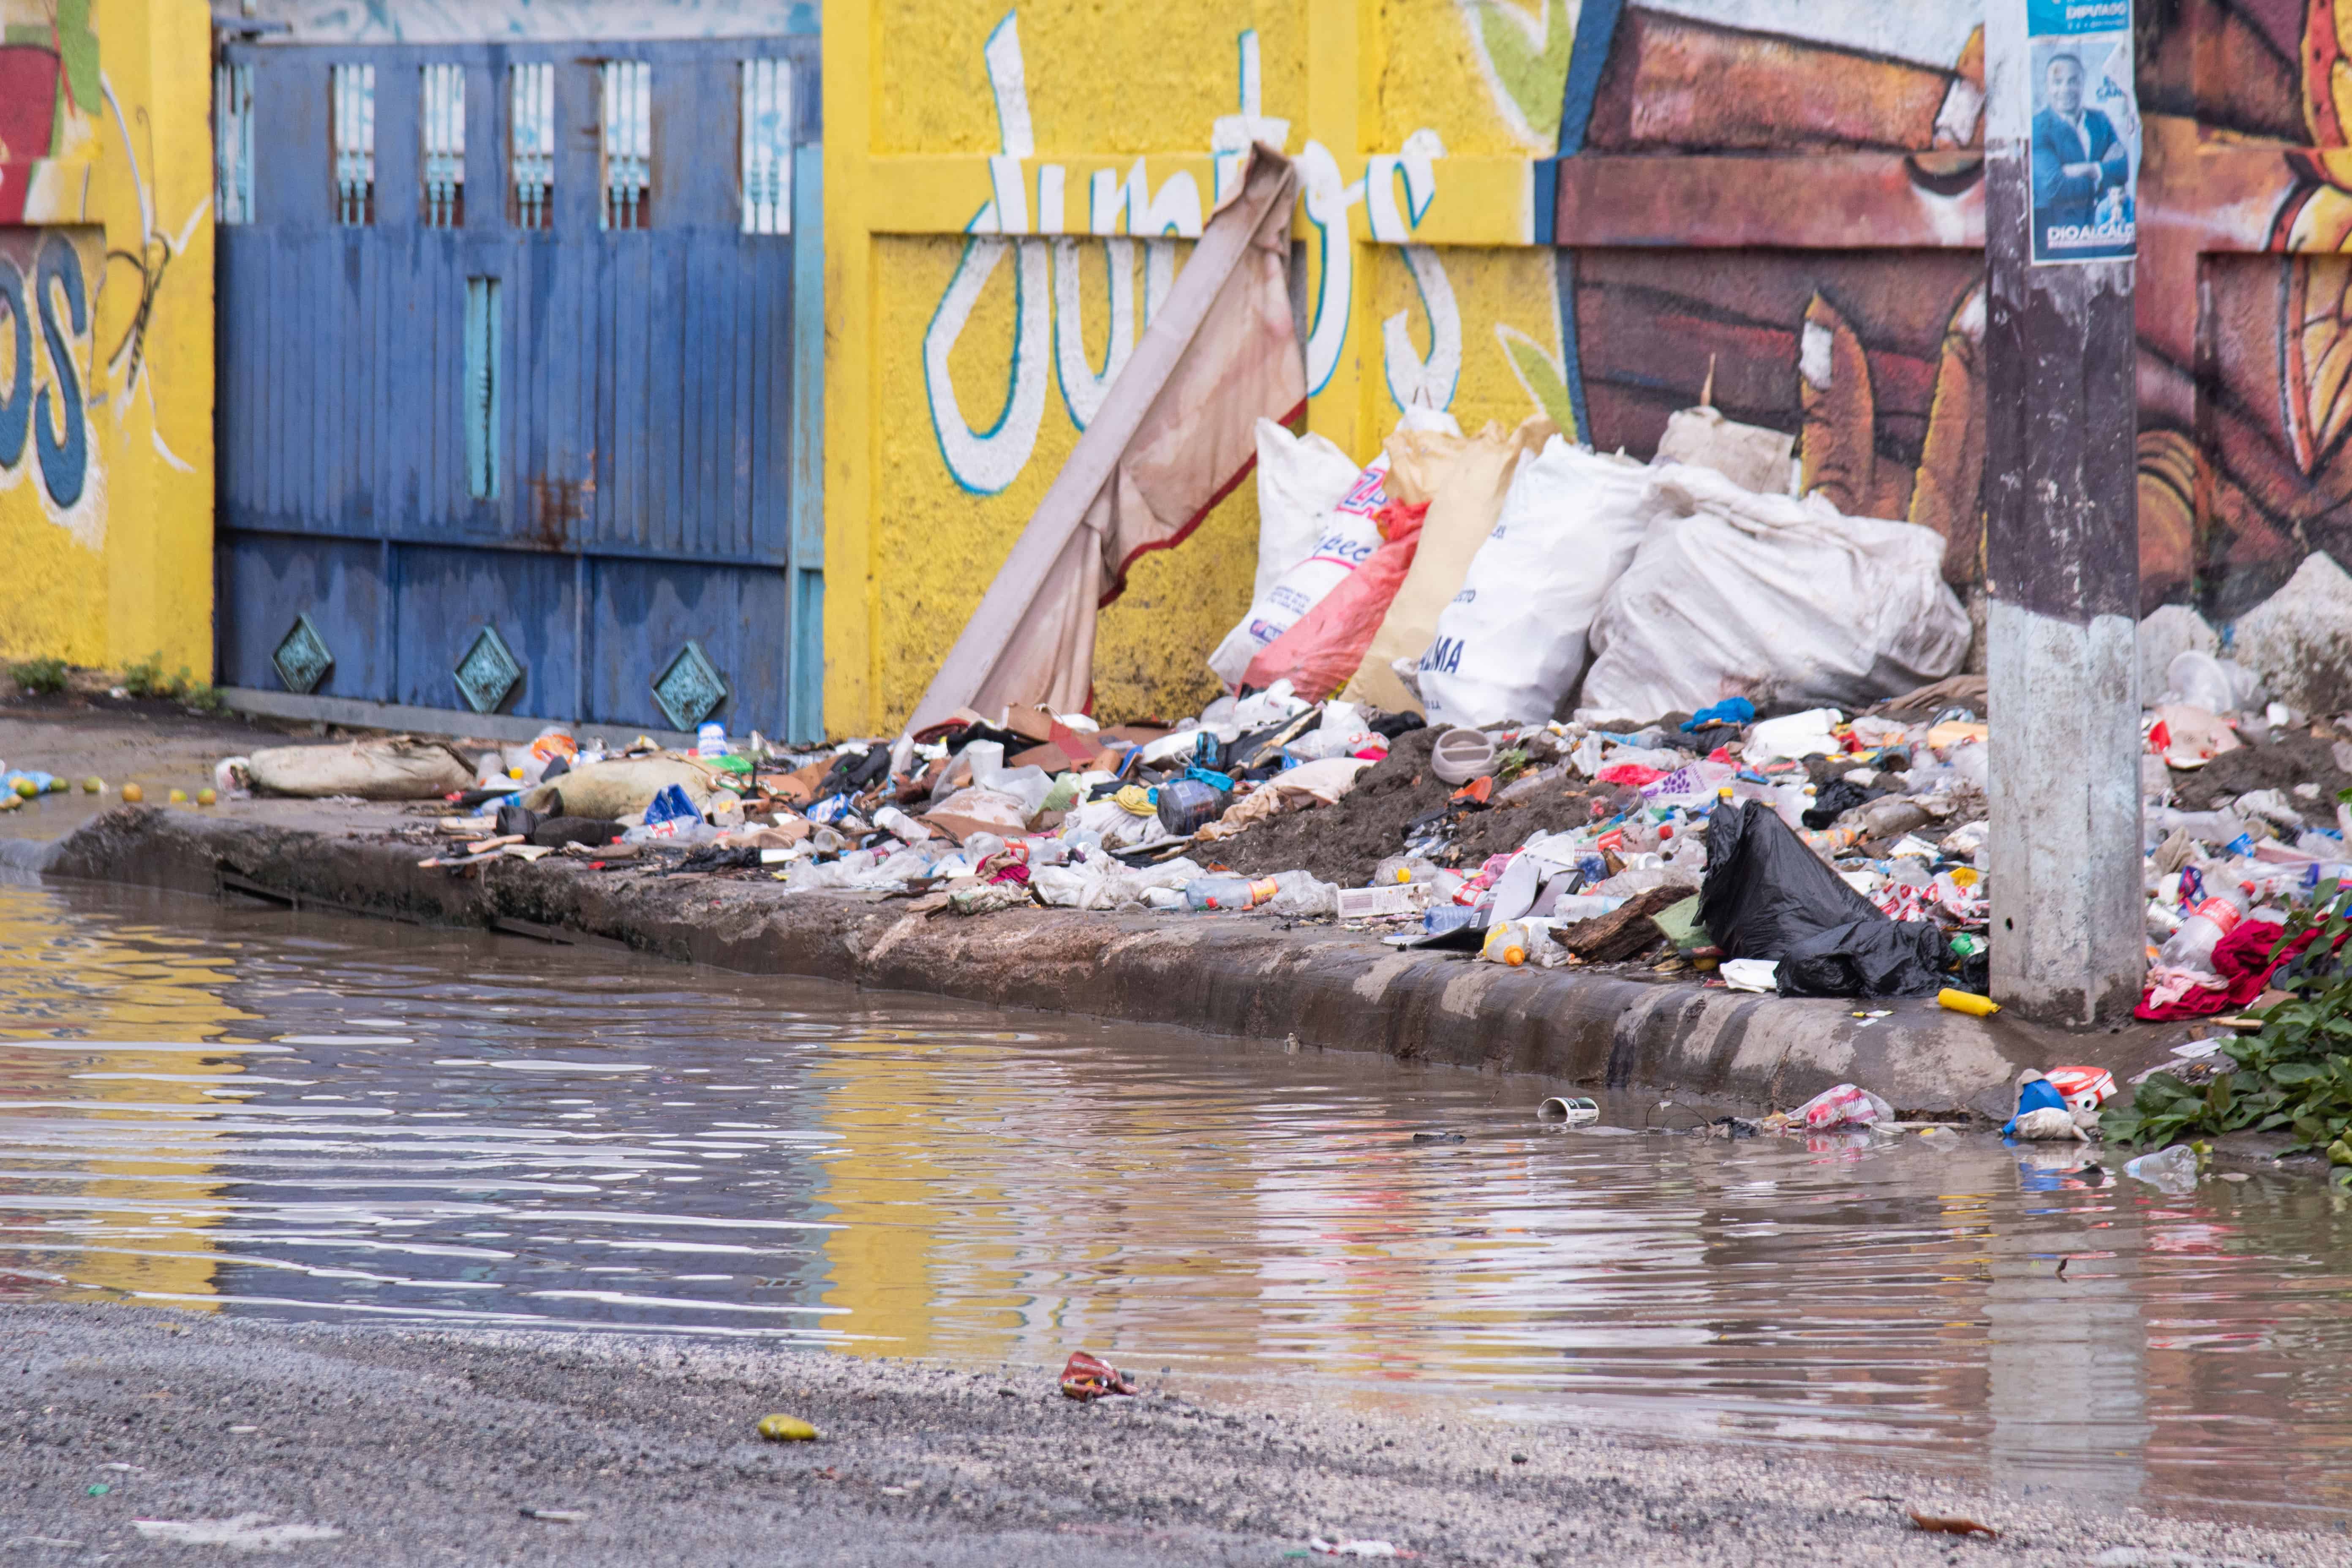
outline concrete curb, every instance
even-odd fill
[[[1563,1086],[1653,1087],[1754,1106],[1790,1107],[1840,1080],[1864,1084],[1903,1109],[2007,1116],[2019,1068],[2084,1060],[2117,1068],[2149,1046],[2139,1035],[2069,1035],[1998,1017],[1981,1021],[1908,1000],[1874,1023],[1855,1018],[1853,1004],[1763,996],[1574,971],[1513,970],[1455,957],[1396,952],[1370,939],[1328,927],[1285,930],[1270,918],[1014,910],[976,919],[924,916],[871,895],[788,894],[767,883],[601,873],[565,859],[491,862],[468,873],[419,869],[414,844],[127,805],[100,816],[55,845],[8,844],[1,859],[41,874],[212,895],[237,889],[367,915],[623,944],[634,950],[740,972],[790,974],[1267,1039],[1541,1076]]]

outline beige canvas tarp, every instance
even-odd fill
[[[1286,284],[1296,172],[1279,153],[1260,145],[1250,153],[1245,173],[1210,220],[1167,299],[914,710],[908,728],[917,731],[966,708],[991,716],[1012,703],[1035,703],[1058,713],[1081,710],[1088,701],[1097,609],[1118,594],[1128,565],[1141,552],[1179,543],[1253,468],[1256,418],[1292,419],[1306,402],[1305,375]]]

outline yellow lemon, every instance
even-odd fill
[[[137,804],[143,802],[143,791],[141,785],[135,783],[124,784],[121,793],[121,799],[127,803]]]
[[[814,1441],[820,1436],[815,1427],[805,1421],[782,1414],[772,1414],[762,1418],[757,1425],[757,1431],[761,1437],[771,1441]]]
[[[105,788],[104,781],[93,774],[83,781],[82,787],[86,794],[96,795],[102,794]]]
[[[168,801],[172,804],[186,804],[188,798],[185,790],[174,788],[169,791]]]
[[[199,790],[195,795],[196,804],[202,806],[212,806],[216,803],[217,797],[216,793],[213,788],[207,787]]]

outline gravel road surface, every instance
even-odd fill
[[[2023,1503],[1924,1474],[1828,1462],[1767,1448],[1676,1445],[1485,1421],[1429,1401],[1418,1416],[1307,1404],[1306,1415],[1244,1408],[1143,1375],[1144,1395],[1083,1405],[1059,1397],[1050,1370],[971,1369],[651,1336],[452,1336],[392,1328],[289,1325],[121,1306],[0,1306],[0,1556],[9,1563],[189,1563],[250,1558],[380,1564],[511,1563],[1076,1564],[1276,1563],[1318,1536],[1385,1539],[1426,1563],[2096,1564],[2103,1568],[2188,1568],[2207,1563],[2344,1564],[2352,1542],[2339,1528],[2300,1533],[2070,1507],[2062,1490]],[[770,1411],[803,1415],[823,1432],[817,1443],[762,1443],[753,1425]],[[2002,1531],[1998,1541],[1920,1532],[1912,1510],[1972,1518]]]

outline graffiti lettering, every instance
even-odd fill
[[[1176,240],[1199,238],[1204,221],[1202,194],[1193,171],[1179,169],[1153,186],[1147,160],[1086,173],[1086,232],[1105,241],[1107,335],[1099,370],[1090,361],[1084,328],[1081,240],[1069,235],[1070,169],[1057,163],[1037,167],[1034,212],[1024,180],[1034,140],[1016,13],[1007,12],[982,50],[996,112],[1001,148],[988,159],[989,195],[970,225],[968,243],[924,337],[923,364],[929,411],[943,458],[956,483],[975,494],[998,494],[1020,475],[1035,447],[1048,377],[1057,377],[1072,424],[1087,429],[1132,353],[1139,331],[1133,269],[1136,245],[1144,252],[1140,323],[1148,328],[1171,291],[1177,268]],[[1416,353],[1402,312],[1386,321],[1382,333],[1390,393],[1399,401],[1445,409],[1455,395],[1463,358],[1460,311],[1436,251],[1406,245],[1437,197],[1435,163],[1446,151],[1434,131],[1412,132],[1399,152],[1368,158],[1365,177],[1347,182],[1329,150],[1311,141],[1297,159],[1304,213],[1317,231],[1318,282],[1305,350],[1309,394],[1322,392],[1340,363],[1353,304],[1353,248],[1349,210],[1361,201],[1374,238],[1400,246],[1419,290],[1429,328],[1429,353]],[[1017,248],[1009,384],[996,424],[977,431],[964,419],[949,362],[1009,241]],[[1238,112],[1214,121],[1211,142],[1217,195],[1225,195],[1250,145],[1287,146],[1289,122],[1263,115],[1258,35],[1249,28],[1237,37]],[[1010,236],[1056,236],[1050,244]]]
[[[96,547],[103,488],[84,390],[89,386],[94,303],[81,256],[71,240],[55,231],[19,229],[20,242],[0,249],[0,353],[5,353],[5,373],[0,373],[0,489],[7,489],[37,473],[37,489],[47,515],[72,530],[77,539]]]
[[[1028,463],[1041,423],[1051,362],[1048,353],[1048,255],[1045,242],[975,237],[968,240],[955,275],[924,337],[923,362],[935,431],[946,463],[960,487],[975,493],[994,495],[1008,487]],[[949,364],[950,356],[983,289],[1009,247],[1019,251],[1015,280],[1015,337],[1004,404],[995,422],[985,431],[974,431],[961,414]]]
[[[1390,393],[1400,407],[1417,405],[1445,410],[1452,403],[1462,369],[1463,340],[1459,310],[1452,286],[1435,251],[1430,247],[1406,246],[1401,253],[1415,281],[1429,324],[1431,349],[1425,359],[1415,353],[1411,341],[1406,312],[1397,312],[1383,322],[1384,363]]]
[[[43,333],[58,395],[58,405],[53,416],[50,388],[43,388],[37,395],[34,438],[44,483],[51,500],[60,508],[73,508],[83,493],[89,458],[88,428],[79,374],[72,356],[68,335],[56,316],[56,291],[62,288],[73,339],[84,337],[89,327],[86,296],[79,261],[64,240],[52,240],[43,250],[37,267],[37,292]],[[62,436],[51,435],[53,422]]]
[[[0,262],[0,310],[5,313],[13,342],[11,386],[5,398],[0,400],[0,470],[14,469],[22,458],[29,433],[33,397],[33,346],[23,279],[14,268]]]
[[[1134,347],[1136,326],[1133,271],[1135,241],[1114,238],[1102,241],[1108,273],[1109,316],[1104,364],[1098,373],[1089,363],[1085,343],[1081,292],[1082,257],[1078,239],[1065,237],[1054,241],[1055,358],[1065,404],[1074,425],[1082,431],[1091,423],[1110,386],[1124,367]]]

